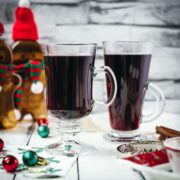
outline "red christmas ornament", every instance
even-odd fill
[[[48,126],[48,120],[44,118],[40,118],[38,121],[38,126],[42,126],[40,125],[44,124]]]
[[[17,169],[18,165],[19,164],[17,159],[15,159],[17,158],[11,155],[7,155],[9,156],[4,157],[2,164],[3,168],[8,172],[13,172]]]
[[[0,34],[1,36],[4,32],[4,27],[2,23],[0,21]]]
[[[4,145],[4,141],[0,138],[0,151],[3,150]]]

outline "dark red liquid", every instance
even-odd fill
[[[81,118],[88,115],[92,110],[93,105],[92,94],[92,73],[94,65],[94,61],[95,57],[93,56],[44,56],[45,64],[46,77],[47,89],[47,108],[53,115],[57,117],[66,119]]]
[[[112,129],[121,131],[134,130],[138,128],[141,121],[141,114],[143,101],[145,93],[148,83],[148,78],[151,56],[152,55],[105,55],[105,65],[111,67],[115,74],[117,81],[118,86],[117,95],[114,102],[109,108],[110,122]],[[111,87],[111,83],[107,77],[107,92],[109,97]]]

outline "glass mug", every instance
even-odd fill
[[[87,116],[91,113],[95,100],[94,102],[92,94],[93,84],[93,78],[97,73],[101,72],[105,72],[111,80],[112,91],[110,92],[110,96],[106,102],[98,102],[108,106],[112,103],[115,98],[117,90],[117,85],[116,81],[115,76],[110,68],[105,66],[100,68],[95,68],[94,66],[96,50],[96,44],[90,43],[85,44],[71,43],[51,43],[53,44],[43,45],[42,47],[44,55],[45,68],[46,78],[46,101],[48,113],[49,118],[53,118],[57,119],[60,136],[61,138],[59,142],[50,145],[46,147],[46,151],[52,154],[72,155],[82,153],[94,151],[94,147],[85,143],[83,143],[73,139],[73,136],[81,131],[81,126],[80,119]]]
[[[105,65],[110,67],[113,71],[116,77],[118,87],[117,88],[117,94],[115,99],[113,103],[108,107],[109,113],[109,117],[110,121],[111,131],[104,135],[105,139],[112,141],[132,140],[134,138],[140,135],[138,130],[142,120],[148,122],[154,120],[162,113],[165,103],[165,98],[163,94],[159,88],[153,84],[149,82],[148,78],[151,59],[152,49],[153,49],[152,44],[148,43],[134,42],[119,42],[121,41],[113,42],[107,42],[103,42],[104,57],[104,61]],[[156,107],[154,112],[148,115],[142,115],[143,103],[146,92],[148,92],[154,96],[156,100]],[[107,92],[108,96],[110,95],[111,87],[110,80],[107,76],[106,80]]]

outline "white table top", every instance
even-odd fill
[[[104,132],[102,131],[107,130],[108,123],[104,119],[104,115],[99,114],[82,120],[84,128],[84,131],[77,136],[81,141],[88,142],[96,147],[96,152],[89,154],[85,156],[80,156],[69,172],[66,177],[56,178],[54,179],[77,180],[113,180],[126,179],[130,180],[143,179],[129,167],[122,165],[117,158],[116,153],[116,147],[120,144],[114,143],[110,143],[105,141],[102,136]],[[18,124],[15,128],[8,130],[0,130],[0,137],[9,145],[19,145],[44,146],[57,141],[58,140],[58,136],[53,137],[44,139],[39,137],[37,133],[37,124],[29,120],[25,120]],[[155,130],[155,125],[162,125],[179,130],[180,130],[180,115],[174,114],[165,113],[157,119],[159,120],[150,123],[141,125],[141,130],[151,132]],[[29,180],[33,178],[24,177],[20,175],[15,175],[7,173],[0,173],[0,180],[21,180],[25,179]],[[51,130],[51,132],[55,131],[56,126],[54,122],[50,122],[49,126]],[[152,177],[146,177],[146,179],[155,179]]]

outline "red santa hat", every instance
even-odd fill
[[[12,33],[12,37],[14,41],[21,40],[32,40],[36,41],[38,38],[38,32],[36,24],[34,18],[32,10],[30,8],[30,4],[29,0],[21,0],[19,1],[19,5],[16,9],[15,14],[15,22],[13,26]]]
[[[4,27],[2,23],[0,21],[0,37],[4,32]]]

